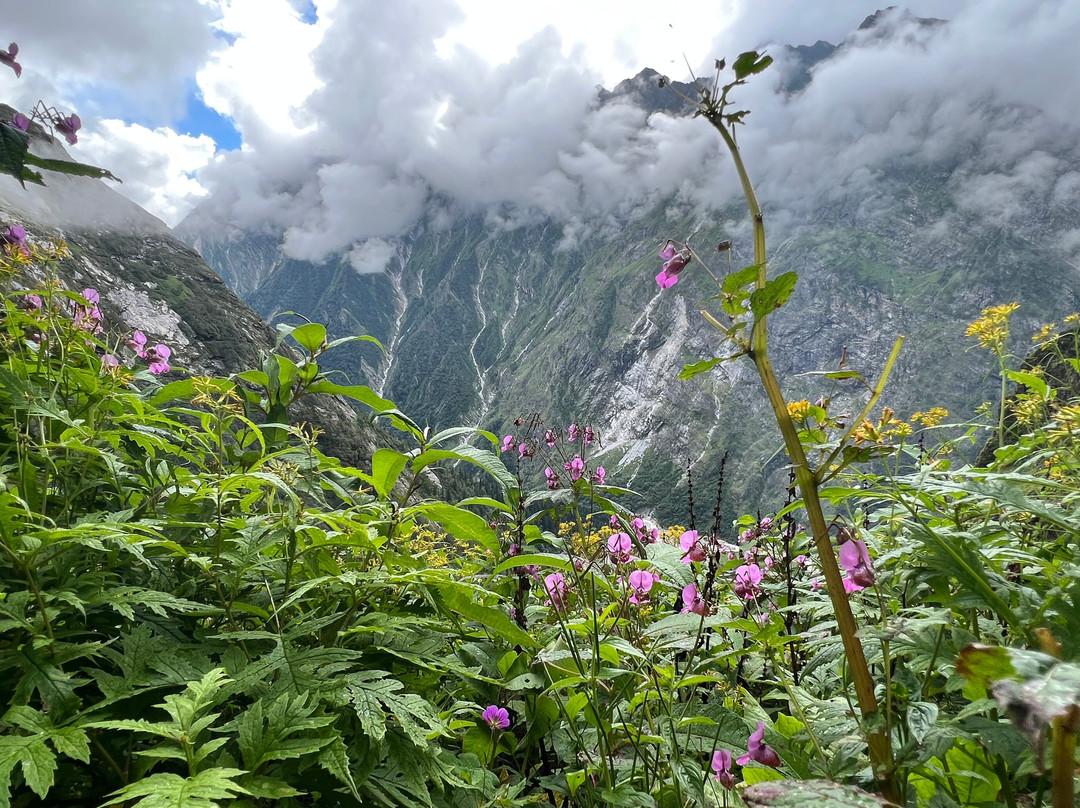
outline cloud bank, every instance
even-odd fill
[[[311,57],[321,87],[292,113],[305,130],[295,134],[250,131],[259,147],[222,156],[198,176],[214,190],[206,210],[239,226],[285,230],[287,252],[313,262],[372,238],[392,238],[407,233],[433,204],[520,221],[532,215],[554,217],[574,233],[584,222],[624,215],[640,205],[676,192],[694,203],[721,205],[737,191],[714,132],[700,121],[643,112],[632,96],[599,105],[596,80],[579,53],[567,53],[553,28],[535,34],[503,65],[491,66],[463,47],[440,57],[434,46],[461,17],[450,0],[388,4],[364,0],[335,6],[320,20],[326,31]],[[923,26],[897,9],[872,30],[858,31],[857,3],[773,0],[765,17],[759,3],[737,2],[733,24],[717,38],[716,53],[730,57],[748,45],[767,46],[779,63],[738,93],[738,101],[753,110],[740,140],[767,197],[790,210],[811,210],[823,196],[855,196],[867,189],[882,168],[928,158],[950,167],[957,204],[963,209],[980,208],[1007,222],[1035,200],[1076,206],[1076,182],[1068,179],[1077,160],[1075,132],[1080,128],[1080,83],[1071,78],[1071,44],[1080,33],[1080,6],[1066,0],[929,2],[913,10],[920,15],[952,18],[946,26]],[[844,41],[842,48],[815,69],[811,85],[790,98],[776,89],[791,61],[779,41],[803,43],[811,36]]]

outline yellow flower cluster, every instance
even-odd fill
[[[867,419],[855,429],[852,435],[856,445],[871,444],[885,444],[892,437],[904,438],[912,434],[912,429],[911,425],[896,418],[894,412],[888,407],[884,407],[881,416],[876,424]]]
[[[965,336],[977,338],[979,346],[1000,354],[1003,351],[1009,335],[1009,319],[1012,313],[1019,308],[1019,303],[1015,302],[986,308],[982,311],[980,317],[969,325],[965,332]]]
[[[910,420],[911,424],[921,424],[926,427],[931,427],[936,426],[942,422],[944,418],[948,416],[948,410],[941,407],[933,407],[925,412],[917,412],[913,414]]]
[[[1040,346],[1056,341],[1061,336],[1053,333],[1057,327],[1057,323],[1046,323],[1039,331],[1032,336],[1032,342],[1036,343]]]

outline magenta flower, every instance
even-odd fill
[[[530,458],[534,455],[534,451],[527,443],[523,442],[518,445],[519,459]]]
[[[87,302],[96,306],[100,303],[100,296],[97,290],[92,288],[85,288],[80,294]]]
[[[656,277],[656,281],[663,290],[669,288],[677,283],[679,273],[683,270],[690,260],[690,252],[686,245],[682,245],[681,249],[676,247],[678,243],[669,239],[659,253],[659,257],[665,261],[662,270]]]
[[[514,449],[516,441],[512,435],[507,435],[503,437],[502,448],[502,452],[508,452]]]
[[[754,598],[760,591],[760,585],[763,575],[762,570],[755,564],[744,564],[736,569],[735,574],[734,590],[736,595],[748,600]]]
[[[681,563],[701,562],[705,560],[706,556],[706,552],[699,539],[698,531],[694,530],[687,530],[680,537],[680,545],[684,552]]]
[[[551,430],[545,430],[544,441],[549,448],[553,448],[556,442],[556,438],[555,433]]]
[[[644,604],[648,602],[648,594],[655,583],[659,581],[659,575],[652,573],[651,571],[638,569],[631,572],[628,577],[628,581],[631,591],[630,602],[634,604]]]
[[[15,60],[19,50],[18,46],[15,42],[11,42],[7,51],[0,50],[0,62],[12,68],[18,78],[21,76],[21,65]]]
[[[13,127],[21,131],[26,132],[29,130],[30,124],[30,119],[20,113],[14,113],[11,123]]]
[[[604,467],[598,466],[591,478],[592,482],[597,485],[604,485],[606,473]]]
[[[568,437],[570,441],[575,441],[578,439],[580,430],[577,424],[575,422],[569,426],[568,431]]]
[[[482,718],[492,730],[504,730],[508,728],[510,724],[509,715],[507,709],[494,705],[490,705],[482,711]]]
[[[595,432],[591,426],[585,426],[583,436],[584,445],[588,446],[592,444],[595,439]]]
[[[158,344],[147,349],[146,358],[149,363],[149,369],[151,373],[158,374],[162,374],[167,372],[171,369],[168,360],[171,355],[171,349],[167,346],[163,344]]]
[[[731,772],[732,758],[730,751],[726,750],[716,750],[713,755],[711,765],[712,770],[715,772],[714,778],[719,781],[724,788],[731,790],[734,785],[734,777]]]
[[[808,557],[804,554],[800,554],[795,558],[795,562],[800,568],[804,568],[808,565],[809,561]]]
[[[565,470],[569,472],[572,481],[577,481],[583,474],[585,466],[584,462],[580,455],[575,454],[572,460],[565,463],[564,466]]]
[[[139,357],[146,357],[146,348],[147,338],[143,332],[137,330],[133,332],[131,339],[126,342],[127,346],[136,352]]]
[[[0,235],[0,239],[5,243],[16,247],[20,247],[24,246],[27,235],[25,228],[20,225],[14,224],[5,229]]]
[[[559,610],[565,607],[568,596],[568,592],[564,576],[560,572],[555,572],[547,575],[544,579],[544,587],[549,597],[545,604]]]
[[[681,611],[682,614],[692,613],[704,616],[709,613],[708,605],[697,588],[695,584],[691,583],[682,589],[682,600],[684,605]]]
[[[560,488],[561,483],[558,474],[549,467],[545,467],[545,474],[547,486],[550,490],[556,490]]]
[[[624,532],[620,532],[609,537],[607,545],[608,545],[609,556],[613,563],[629,563],[635,558],[632,554],[633,544],[630,536]]]
[[[760,520],[759,524],[759,528],[761,532],[767,532],[771,527],[773,523],[773,518],[766,516]]]
[[[29,294],[23,297],[23,306],[28,311],[39,311],[42,307],[43,303],[41,297],[36,294]]]
[[[738,758],[736,762],[741,766],[745,766],[749,761],[753,760],[769,767],[778,768],[781,763],[779,756],[775,751],[764,743],[764,722],[759,720],[757,729],[750,737],[748,741],[748,752]]]
[[[77,132],[81,127],[81,120],[78,115],[73,114],[66,118],[57,117],[53,122],[56,131],[63,135],[70,145],[74,145],[78,142]]]
[[[849,591],[855,591],[874,584],[875,576],[866,544],[862,540],[845,541],[840,547],[839,552],[840,565],[846,570],[852,588],[845,582],[845,590]]]
[[[119,367],[119,362],[114,355],[107,353],[102,356],[100,365],[102,372]]]

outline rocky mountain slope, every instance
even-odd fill
[[[715,290],[705,272],[688,271],[671,291],[656,288],[657,251],[668,237],[687,241],[713,260],[714,271],[727,272],[726,259],[712,251],[720,240],[733,239],[734,269],[751,262],[745,208],[736,202],[705,208],[678,196],[643,202],[630,213],[587,222],[568,237],[564,222],[532,216],[515,225],[484,212],[428,215],[404,237],[379,241],[393,252],[383,272],[358,271],[353,250],[316,263],[289,258],[282,229],[224,226],[210,204],[190,215],[177,231],[261,314],[269,319],[289,310],[328,324],[334,336],[368,332],[384,342],[385,356],[369,346],[342,351],[335,361],[352,381],[368,383],[407,412],[437,427],[465,423],[507,432],[521,413],[540,412],[549,423],[590,422],[599,429],[611,477],[640,491],[662,520],[685,520],[685,470],[688,460],[705,478],[714,475],[725,452],[732,452],[727,493],[748,509],[777,495],[779,441],[749,364],[737,363],[685,382],[675,378],[686,363],[720,355],[717,338],[696,310]],[[1080,232],[1078,194],[1015,196],[1022,212],[1005,214],[989,202],[994,186],[1024,175],[1046,153],[1060,166],[1080,168],[1076,153],[1064,146],[1039,143],[1003,155],[999,142],[958,133],[955,147],[871,157],[850,182],[765,206],[772,239],[770,273],[796,270],[801,278],[792,301],[772,322],[774,361],[790,396],[831,394],[855,408],[861,393],[855,386],[832,388],[804,372],[835,368],[845,352],[849,364],[875,377],[899,333],[908,340],[883,400],[901,414],[942,405],[962,418],[994,393],[990,358],[965,352],[964,328],[986,305],[1015,300],[1023,305],[1014,323],[1022,340],[1042,323],[1080,309],[1080,272],[1069,249],[1069,234]],[[794,48],[780,61],[777,91],[790,97],[812,90],[815,70],[847,49],[871,45],[871,31],[852,43]],[[657,87],[655,72],[647,71],[597,98],[597,104],[632,104],[652,115],[683,116],[688,109],[678,96]],[[1004,126],[1037,113],[1003,103],[993,110]],[[760,164],[764,189],[774,189],[767,164]]]

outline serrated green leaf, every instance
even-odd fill
[[[755,317],[760,318],[781,307],[790,297],[795,287],[798,277],[796,272],[786,272],[767,282],[764,287],[755,290],[751,295],[750,300],[751,310]]]
[[[449,609],[467,619],[481,624],[497,636],[512,644],[535,648],[537,644],[534,638],[521,628],[504,612],[497,608],[483,605],[477,601],[478,596],[483,596],[483,590],[478,590],[461,583],[448,582],[439,586],[438,590],[444,602]]]
[[[248,789],[232,781],[246,773],[241,770],[232,768],[211,768],[198,773],[193,777],[187,778],[171,773],[156,773],[128,785],[116,792],[115,798],[103,804],[103,808],[132,800],[138,800],[134,804],[141,808],[218,808],[216,800],[234,799],[237,794],[249,794]]]

